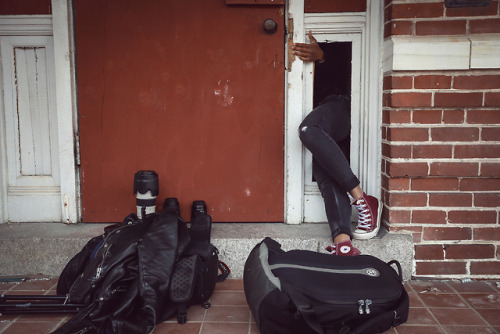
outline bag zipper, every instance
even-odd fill
[[[359,306],[358,311],[360,315],[363,315],[365,312],[368,316],[371,312],[370,307],[368,306],[372,305],[372,300],[368,299],[364,300],[361,299],[357,301]],[[365,308],[363,311],[363,306],[365,306]]]
[[[297,269],[312,271],[339,274],[357,274],[364,275],[372,277],[376,277],[380,276],[380,272],[376,268],[370,267],[355,269],[343,269],[321,268],[301,265],[287,264],[274,264],[269,266],[271,270],[284,268]]]

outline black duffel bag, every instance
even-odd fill
[[[407,321],[409,308],[409,298],[402,282],[401,265],[394,260],[388,263],[369,255],[361,255],[349,257],[337,256],[304,250],[283,251],[280,244],[270,238],[266,238],[251,251],[245,264],[244,275],[244,287],[247,301],[261,334],[306,334],[310,333],[339,334],[359,334],[382,333]]]

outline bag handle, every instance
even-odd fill
[[[399,276],[399,281],[402,282],[403,280],[402,272],[402,268],[400,264],[397,260],[392,260],[387,263],[390,267],[393,263],[394,264],[396,265],[398,270],[397,269],[398,278]]]

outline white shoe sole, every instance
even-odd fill
[[[381,201],[377,198],[378,205],[377,220],[377,225],[375,229],[373,231],[367,232],[363,230],[357,229],[353,232],[352,231],[353,237],[353,239],[362,240],[370,239],[377,235],[381,225],[381,220],[380,222],[382,210],[382,205]]]

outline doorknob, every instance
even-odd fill
[[[266,19],[264,22],[263,26],[266,33],[269,34],[273,34],[277,31],[278,27],[277,23],[274,20],[270,19]]]

